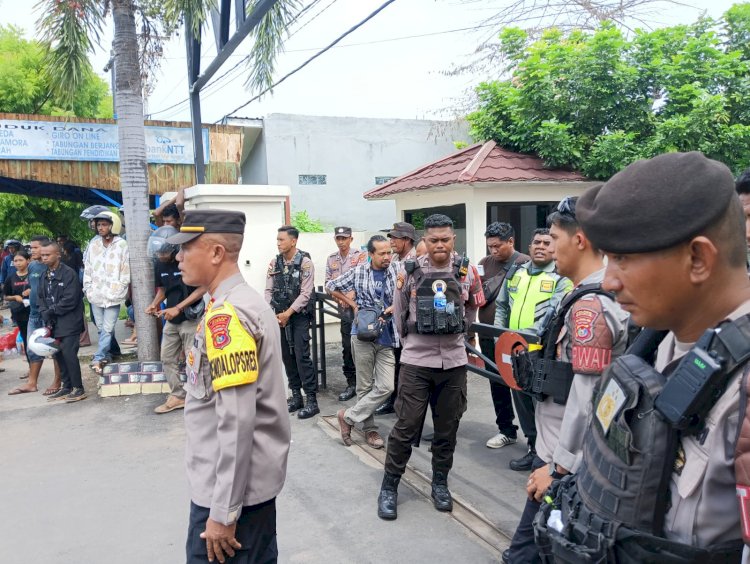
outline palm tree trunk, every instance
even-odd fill
[[[120,181],[124,206],[130,257],[132,300],[136,313],[135,318],[138,337],[138,357],[140,361],[159,360],[159,352],[156,321],[143,313],[154,297],[154,275],[153,266],[147,254],[147,241],[150,234],[149,213],[148,179],[141,79],[138,57],[138,44],[136,30],[134,0],[112,0],[112,11],[114,23],[115,94],[118,129],[120,165]]]

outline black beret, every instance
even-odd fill
[[[167,242],[171,244],[182,244],[192,240],[206,233],[239,234],[244,234],[246,219],[244,212],[213,209],[191,210],[185,212],[183,221],[179,233],[168,238]]]
[[[697,235],[713,224],[724,214],[735,195],[733,174],[723,163],[709,159],[699,152],[663,154],[650,159],[636,161],[619,172],[604,184],[590,188],[577,201],[576,218],[584,232],[594,245],[604,251],[615,253],[638,253],[655,251],[672,247]]]

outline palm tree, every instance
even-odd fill
[[[136,312],[143,312],[152,300],[154,287],[153,268],[147,256],[147,240],[150,233],[147,165],[143,105],[143,81],[154,68],[154,53],[160,52],[160,42],[172,35],[184,20],[188,32],[198,35],[210,11],[216,4],[216,0],[40,0],[36,7],[41,11],[38,26],[42,39],[48,46],[46,67],[54,91],[63,100],[72,101],[72,96],[92,69],[89,57],[99,44],[104,21],[111,14],[114,26],[115,108],[119,133],[120,179],[130,251],[132,299]],[[275,58],[282,46],[283,35],[297,8],[297,0],[278,0],[252,33],[255,39],[247,83],[254,87],[264,87],[270,84]],[[138,356],[141,361],[159,359],[156,324],[151,317],[136,314],[136,325],[138,336]],[[255,2],[251,0],[248,7],[250,12]]]

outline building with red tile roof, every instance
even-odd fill
[[[509,151],[500,147],[492,140],[465,148],[366,191],[364,197],[369,200],[393,199],[396,203],[398,220],[407,221],[418,227],[424,218],[432,213],[444,213],[454,219],[457,235],[457,250],[468,253],[474,261],[486,254],[484,234],[486,226],[493,221],[510,222],[516,230],[517,249],[526,251],[534,229],[544,225],[546,217],[560,199],[569,195],[578,196],[593,183],[576,171],[547,168],[539,157]]]

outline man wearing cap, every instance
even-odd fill
[[[243,240],[245,217],[244,213],[221,210],[191,210],[186,212],[180,233],[168,238],[168,243],[182,245],[177,257],[185,284],[206,287],[211,297],[207,310],[197,329],[193,346],[187,356],[186,403],[184,413],[187,442],[187,469],[191,495],[190,519],[186,547],[188,564],[196,564],[232,558],[232,562],[275,562],[277,558],[275,499],[284,485],[290,438],[290,426],[284,403],[285,397],[280,341],[276,316],[264,299],[244,281],[238,267],[238,258]]]
[[[602,185],[588,190],[579,200],[577,213],[586,236],[607,254],[608,260],[603,286],[614,294],[637,326],[669,331],[659,346],[652,369],[646,360],[613,365],[604,375],[583,440],[583,461],[576,482],[562,481],[560,495],[577,495],[588,523],[579,522],[566,512],[563,517],[579,535],[586,534],[590,521],[598,524],[602,546],[613,544],[606,561],[739,562],[743,543],[750,541],[750,417],[747,386],[750,331],[750,284],[746,270],[746,246],[742,208],[728,167],[697,152],[666,154],[631,164]],[[566,550],[579,551],[578,541],[566,535]],[[642,398],[658,395],[652,409],[644,409]],[[630,444],[626,454],[617,447],[625,439]],[[664,383],[648,390],[644,380]],[[677,448],[654,447],[676,440]],[[634,512],[636,520],[622,517]],[[593,506],[591,499],[603,501]]]
[[[289,413],[297,411],[297,418],[302,419],[310,418],[319,413],[316,395],[318,386],[316,373],[310,355],[310,321],[314,308],[314,267],[308,253],[297,249],[299,231],[291,226],[283,226],[278,229],[277,240],[278,256],[269,263],[266,282],[265,297],[276,313],[281,335],[282,353],[290,389],[292,394],[287,403]],[[306,400],[303,405],[302,388],[305,392]]]
[[[495,318],[496,300],[506,280],[511,278],[516,270],[530,259],[529,255],[521,253],[515,249],[515,231],[509,223],[493,222],[487,228],[484,234],[489,255],[482,258],[479,262],[480,271],[486,304],[478,310],[478,319],[481,323],[493,325]],[[498,449],[517,442],[517,428],[514,424],[514,413],[510,389],[506,386],[489,381],[493,406],[496,417],[497,432],[485,443],[488,448]],[[494,338],[479,336],[480,351],[490,359],[494,359]]]
[[[528,499],[510,546],[503,554],[503,562],[511,564],[535,563],[540,561],[534,538],[533,520],[539,508],[540,501],[554,479],[577,470],[580,460],[582,434],[591,412],[592,394],[602,372],[613,359],[623,353],[627,345],[627,315],[601,287],[604,274],[603,254],[584,235],[577,220],[575,198],[564,198],[548,219],[558,273],[572,280],[574,288],[557,306],[555,314],[542,331],[542,357],[535,372],[534,388],[526,391],[535,397],[536,454],[531,462],[532,472],[526,484]]]
[[[327,257],[325,280],[326,284],[332,280],[341,276],[367,259],[367,254],[357,249],[351,249],[352,237],[352,228],[343,226],[334,228],[334,238],[339,251],[331,254]],[[340,328],[342,342],[343,372],[347,382],[347,387],[338,397],[338,401],[347,401],[356,395],[356,371],[352,355],[352,348],[351,333],[354,314],[352,309],[345,301],[337,299],[339,313],[341,317],[341,324]],[[353,292],[347,296],[351,299],[355,298]]]
[[[412,260],[416,259],[416,252],[415,245],[418,238],[414,226],[406,222],[395,222],[393,228],[386,234],[390,240],[392,255],[390,268],[397,272],[401,269],[404,262],[408,260]],[[402,347],[399,341],[394,351],[396,364],[394,380],[394,391],[386,401],[375,410],[375,415],[382,415],[389,414],[394,412],[394,404],[397,396],[400,368],[400,360]]]

